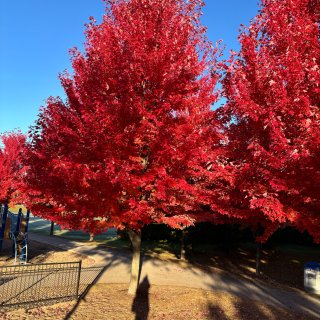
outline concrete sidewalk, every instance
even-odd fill
[[[268,285],[260,281],[253,281],[234,276],[227,272],[220,270],[209,272],[195,267],[190,264],[181,264],[148,257],[144,257],[141,274],[141,281],[147,276],[151,284],[157,285],[180,286],[215,291],[227,292],[236,296],[278,307],[294,310],[320,319],[320,298],[309,295],[300,290],[285,290]],[[95,260],[101,271],[98,282],[103,283],[129,283],[130,277],[130,272],[131,254],[129,250],[120,250],[105,248],[81,242],[71,241],[57,237],[50,237],[32,233],[28,235],[31,240],[44,243],[58,247],[65,250],[70,250],[79,254],[89,256]]]

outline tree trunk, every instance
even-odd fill
[[[93,233],[90,233],[90,235],[89,242],[93,242],[94,241],[94,237]]]
[[[185,231],[183,228],[180,241],[180,255],[179,259],[180,259],[184,260],[186,257],[185,242]]]
[[[130,229],[129,228],[128,233],[128,234],[132,244],[133,253],[131,271],[131,277],[128,292],[128,294],[133,295],[135,295],[138,287],[140,275],[140,270],[141,248],[141,233],[138,233]]]
[[[261,248],[261,244],[259,243],[257,243],[256,254],[256,275],[260,275],[260,262]]]
[[[53,236],[54,232],[54,223],[55,222],[51,221],[50,232],[50,236]]]

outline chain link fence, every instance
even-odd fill
[[[0,267],[0,310],[14,307],[30,305],[32,306],[39,305],[50,302],[57,302],[78,299],[79,293],[81,269],[81,261],[77,262],[51,263],[10,266],[4,266]]]

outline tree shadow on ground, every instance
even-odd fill
[[[318,318],[314,317],[308,316],[289,310],[271,307],[266,305],[245,299],[238,299],[230,305],[222,305],[218,302],[209,302],[207,308],[207,319],[224,320],[242,320],[253,319],[262,320],[279,319],[296,320],[305,319],[314,320]]]
[[[266,315],[265,311],[264,311],[257,307],[255,303],[251,303],[249,309],[247,304],[239,302],[227,310],[223,308],[217,303],[210,303],[208,306],[208,319],[223,320],[227,320],[236,319],[241,320],[254,319],[265,320],[276,319],[273,312],[270,312],[269,315]]]
[[[320,250],[313,249],[313,251],[309,250],[307,246],[299,248],[295,251],[285,247],[276,246],[263,248],[261,252],[261,274],[258,276],[255,269],[256,265],[256,248],[254,244],[247,243],[242,243],[226,251],[222,247],[205,244],[194,246],[191,250],[187,250],[186,255],[186,261],[192,265],[210,272],[215,268],[242,276],[260,280],[273,284],[278,284],[299,289],[303,289],[303,272],[304,264],[309,261],[316,261],[320,254]]]
[[[150,282],[149,284],[148,276],[145,276],[145,277],[141,283],[140,283],[133,302],[131,311],[132,310],[135,314],[135,320],[147,320],[148,318],[149,313],[150,309],[149,296]]]
[[[275,320],[280,319],[293,320],[310,319],[308,320],[318,319],[315,317],[311,317],[289,310],[271,307],[257,302],[246,299],[238,299],[234,300],[230,299],[229,302],[232,301],[232,303],[226,304],[222,304],[218,302],[209,302],[207,306],[207,311],[208,319],[221,320],[245,320],[249,319],[266,320]]]
[[[254,281],[242,280],[235,276],[217,274],[215,281],[211,286],[213,292],[229,292],[225,295],[231,294],[235,299],[236,303],[232,309],[236,308],[239,316],[234,319],[247,319],[246,315],[246,311],[250,310],[250,313],[260,315],[255,319],[284,319],[284,316],[278,317],[272,317],[273,310],[282,310],[281,314],[290,315],[291,313],[300,314],[300,318],[293,317],[292,319],[316,319],[320,309],[319,302],[315,297],[308,295],[301,291],[297,290],[286,290],[276,287],[267,285],[260,281]],[[211,313],[218,312],[218,315],[222,313],[219,308],[219,304],[213,305],[211,304],[208,308]],[[230,311],[225,309],[222,311]]]

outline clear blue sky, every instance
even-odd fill
[[[104,12],[104,3],[100,0],[0,0],[0,37],[1,41],[0,60],[0,132],[10,131],[17,128],[26,133],[29,126],[33,124],[36,119],[39,109],[43,105],[46,98],[50,96],[64,96],[58,78],[58,73],[66,69],[70,69],[70,63],[68,49],[75,46],[82,48],[84,25],[88,20],[88,16],[94,16],[99,22]],[[258,10],[258,0],[206,0],[206,5],[204,9],[203,22],[208,28],[208,38],[214,42],[221,38],[227,47],[227,51],[239,48],[237,37],[240,24],[248,24],[251,18],[255,16]]]

